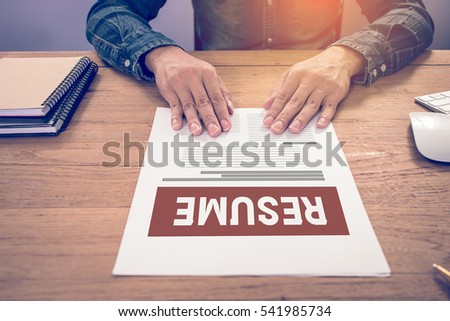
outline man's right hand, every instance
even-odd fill
[[[198,135],[202,133],[202,122],[210,136],[214,137],[230,130],[232,124],[230,116],[233,112],[233,107],[228,90],[212,65],[196,58],[175,46],[159,47],[151,51],[145,56],[145,66],[155,74],[156,83],[160,93],[170,106],[172,114],[171,121],[172,128],[177,130],[182,128],[184,114],[191,134]]]

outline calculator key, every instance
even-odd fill
[[[433,101],[429,102],[429,104],[433,105],[431,106],[439,107],[447,105],[450,105],[450,98],[443,98],[445,99],[440,99]]]
[[[441,109],[446,113],[450,113],[450,104],[442,106],[438,107]]]
[[[440,93],[436,93],[438,94],[434,94],[430,95],[431,98],[436,99],[441,99],[446,97]]]
[[[429,101],[431,101],[435,99],[431,97],[428,95],[424,95],[426,96],[421,96],[417,98],[419,99],[426,102]]]

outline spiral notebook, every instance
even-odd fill
[[[22,75],[13,77],[14,81],[8,84],[9,90],[5,96],[0,98],[0,136],[41,135],[57,135],[65,129],[81,100],[88,89],[98,70],[98,66],[87,57],[77,58],[25,58],[20,65],[21,59],[0,59],[0,63],[8,60],[13,64],[21,66],[16,70]],[[25,69],[30,75],[29,79],[24,79],[23,85],[17,80],[24,77]],[[8,68],[11,77],[11,64]],[[40,72],[40,83],[37,76]],[[1,82],[6,82],[6,76]],[[50,68],[45,71],[44,66]],[[33,87],[33,81],[37,87]],[[65,77],[62,71],[66,72]]]

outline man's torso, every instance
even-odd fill
[[[339,26],[342,14],[342,0],[192,0],[195,13],[196,35],[197,39],[196,43],[197,49],[306,49],[320,49],[324,48],[339,38]]]

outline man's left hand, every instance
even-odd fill
[[[266,128],[270,128],[273,133],[278,134],[283,133],[286,129],[293,133],[300,133],[307,124],[321,108],[320,114],[316,126],[323,129],[329,124],[335,113],[340,102],[344,99],[348,92],[352,76],[363,73],[366,60],[362,54],[350,48],[338,46],[332,46],[315,56],[292,66],[282,77],[279,82],[263,105],[267,112],[263,122]]]

